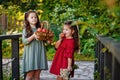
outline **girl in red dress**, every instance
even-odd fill
[[[78,30],[78,26],[73,23],[73,21],[67,21],[64,23],[63,30],[63,31],[60,35],[59,39],[56,43],[55,47],[56,49],[56,53],[53,60],[50,70],[50,73],[57,75],[57,80],[69,80],[71,76],[72,78],[74,74],[74,69],[72,67],[74,64],[74,52],[79,50],[79,43]],[[68,75],[65,73],[64,75],[64,70],[66,70],[70,73]]]

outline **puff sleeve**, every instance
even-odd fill
[[[22,41],[24,45],[28,45],[29,43],[29,42],[25,36],[26,34],[25,29],[23,29],[22,36]]]
[[[64,55],[64,57],[69,58],[73,58],[74,56],[74,44],[72,43],[70,44],[66,47],[66,49]]]

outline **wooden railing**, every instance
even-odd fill
[[[12,47],[11,45],[12,49],[12,60],[13,58],[12,65],[12,80],[19,80],[20,75],[19,70],[19,37],[21,37],[21,34],[18,34],[14,35],[0,35],[0,80],[5,80],[3,79],[3,75],[2,62],[2,41],[7,39],[11,39],[11,43]]]
[[[112,39],[107,37],[97,36],[98,41],[95,48],[95,67],[94,71],[95,75],[94,73],[95,77],[94,76],[95,80],[120,80],[120,42],[118,42]]]
[[[0,15],[0,34],[5,34],[9,35],[14,34],[21,32],[23,25],[23,20],[19,20],[13,16],[9,16],[5,14],[1,14],[3,15]]]

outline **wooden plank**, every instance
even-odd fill
[[[1,31],[1,34],[6,34],[7,28],[7,15],[6,14],[2,14],[0,17],[0,25],[1,29],[0,27]]]
[[[104,54],[104,80],[111,80],[112,76],[111,77],[112,73],[111,75],[112,71],[112,53],[109,53],[107,50]]]
[[[100,75],[101,79],[99,80],[104,80],[104,53],[101,53],[100,58]]]
[[[95,57],[94,64],[95,62],[94,66],[94,70],[95,72],[98,71],[98,66],[99,68],[98,63],[98,51],[99,47],[97,46],[99,46],[99,42],[98,41],[95,47]]]
[[[0,80],[3,80],[3,76],[2,65],[2,40],[8,39],[12,39],[12,58],[15,58],[15,61],[12,62],[12,80],[19,80],[20,75],[19,74],[19,37],[23,36],[21,35],[23,34],[15,34],[13,35],[0,35]]]
[[[0,40],[0,80],[3,80],[3,76],[2,63],[2,40]]]
[[[99,36],[97,36],[97,38],[108,50],[109,51],[113,54],[113,57],[114,55],[120,64],[120,48],[119,50],[120,46],[120,42],[118,42],[114,40],[111,38]]]
[[[21,32],[20,34],[7,35],[0,35],[0,40],[9,39],[18,38],[22,36]]]
[[[7,15],[6,14],[2,14],[1,16],[1,20],[0,24],[2,25],[2,31],[4,31],[7,27]]]
[[[112,80],[120,80],[120,64],[114,56],[113,57],[112,61],[113,60],[112,64],[113,62],[112,67]]]
[[[96,44],[95,49],[95,58],[94,63],[95,61],[94,66],[94,73],[97,74],[95,73],[100,73],[100,56],[99,58],[100,54],[99,55],[100,51],[100,43],[99,40]],[[98,77],[98,75],[96,75],[95,74],[94,79],[97,79]]]
[[[15,59],[12,63],[12,80],[19,80],[19,75],[20,77],[19,70],[19,38],[14,38],[16,39],[12,39],[12,58],[16,58]]]

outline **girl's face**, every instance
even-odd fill
[[[30,13],[27,19],[30,24],[30,25],[34,25],[35,26],[37,22],[37,18],[36,13]]]
[[[71,38],[74,31],[70,29],[70,26],[68,25],[64,25],[63,29],[63,33],[64,33],[66,38]]]

